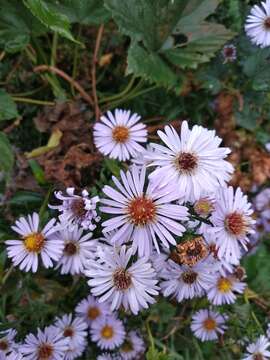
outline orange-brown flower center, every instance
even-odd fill
[[[90,320],[94,320],[98,317],[99,317],[101,313],[100,312],[99,308],[97,307],[92,306],[94,307],[89,307],[87,314],[87,315]]]
[[[85,208],[85,204],[83,199],[82,198],[78,198],[78,199],[73,200],[71,206],[71,210],[73,213],[77,218],[81,218],[84,217],[87,211]]]
[[[76,254],[77,252],[77,247],[75,243],[71,241],[71,242],[66,243],[65,248],[64,246],[64,251],[66,255],[71,256]]]
[[[102,328],[101,332],[101,336],[107,340],[111,339],[114,335],[114,331],[112,327],[108,325],[106,325]]]
[[[134,348],[132,342],[128,340],[127,339],[121,347],[121,351],[127,353],[131,352],[131,350],[132,352]]]
[[[228,232],[236,236],[244,235],[246,231],[246,222],[242,214],[236,213],[238,212],[234,212],[230,214],[225,218],[225,227]]]
[[[8,350],[9,346],[7,341],[5,339],[1,339],[3,340],[0,340],[0,350],[4,350],[2,351]]]
[[[264,27],[266,30],[270,30],[270,17],[267,17],[264,22]]]
[[[210,331],[215,330],[217,325],[215,320],[214,319],[209,317],[209,319],[208,317],[205,321],[204,319],[203,325],[204,329],[208,331]]]
[[[74,335],[74,331],[71,327],[67,327],[67,329],[66,327],[63,333],[64,337],[72,337]]]
[[[132,282],[131,277],[131,276],[128,272],[128,271],[122,268],[120,268],[114,272],[113,277],[114,286],[119,290],[127,290],[130,286]]]
[[[172,251],[170,258],[175,262],[179,264],[183,264],[191,266],[196,264],[199,260],[203,259],[208,253],[207,247],[204,243],[204,241],[203,237],[199,236],[192,239],[190,239],[184,242],[179,244],[176,246],[176,250]]]
[[[198,160],[196,156],[192,153],[187,152],[183,152],[181,153],[180,153],[177,159],[177,166],[180,171],[186,173],[191,173],[197,168],[198,164]]]
[[[198,276],[199,275],[195,272],[191,270],[189,270],[184,272],[183,272],[181,276],[183,280],[186,284],[191,284],[195,282]]]
[[[264,360],[265,359],[263,355],[261,353],[257,353],[253,355],[253,360]]]
[[[144,225],[154,220],[156,213],[156,206],[153,201],[152,199],[149,199],[143,196],[134,199],[131,201],[128,207],[128,213],[132,222],[136,225]]]
[[[125,126],[117,126],[113,129],[112,133],[112,137],[115,142],[120,143],[124,143],[128,140],[129,136],[129,129]]]
[[[39,346],[38,353],[38,360],[49,360],[53,353],[53,348],[50,344],[44,343]]]
[[[38,253],[43,249],[45,241],[44,235],[41,233],[39,233],[35,232],[37,233],[32,233],[28,235],[23,237],[24,243],[25,248],[30,252],[34,252]]]

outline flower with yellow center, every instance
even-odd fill
[[[45,239],[42,233],[38,233],[32,233],[23,237],[25,248],[30,252],[34,252],[38,253],[43,249],[45,241]]]

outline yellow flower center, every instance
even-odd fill
[[[227,293],[231,291],[232,287],[232,282],[227,278],[223,278],[223,277],[219,279],[217,285],[218,290],[223,293]]]
[[[128,140],[129,136],[129,129],[125,126],[117,126],[113,129],[112,133],[112,137],[115,142],[120,143],[124,143]]]
[[[213,206],[211,202],[207,199],[206,198],[202,198],[195,202],[194,207],[195,212],[200,215],[203,216],[208,216],[213,210]]]
[[[101,336],[107,340],[111,339],[113,337],[114,333],[114,331],[112,327],[108,325],[106,325],[102,328],[101,335]]]
[[[31,233],[23,238],[25,248],[30,252],[34,252],[38,253],[43,249],[45,241],[44,235],[41,233]]]
[[[211,331],[216,329],[216,325],[217,325],[215,320],[212,318],[207,318],[203,323],[203,327],[206,329],[204,330]]]

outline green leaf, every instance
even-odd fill
[[[172,360],[172,357],[168,355],[158,351],[157,349],[151,347],[148,351],[146,355],[146,359],[149,360]]]
[[[0,132],[0,155],[1,153],[0,160],[0,171],[2,171],[5,173],[6,177],[8,177],[13,167],[14,163],[14,157],[11,145],[6,135],[2,132]]]
[[[24,3],[29,9],[36,18],[44,25],[51,30],[72,41],[76,42],[76,41],[70,31],[70,22],[67,16],[64,15],[49,6],[45,1],[41,0],[23,0]]]
[[[30,41],[31,35],[39,35],[45,32],[46,28],[28,11],[21,1],[17,0],[0,0],[0,48],[4,49],[7,52],[13,53],[19,51],[20,51],[26,47]]]
[[[119,177],[121,168],[119,165],[119,162],[113,159],[105,159],[104,161],[105,167],[107,167],[112,174],[117,177]]]
[[[109,13],[104,6],[104,0],[60,0],[58,1],[54,0],[50,0],[51,7],[68,17],[71,23],[79,23],[85,25],[90,25],[95,24],[97,25],[106,22],[110,17]]]
[[[17,107],[11,96],[3,89],[0,89],[0,121],[5,120],[10,120],[14,118],[18,117]]]
[[[257,124],[257,120],[259,117],[259,112],[247,103],[245,103],[243,111],[239,112],[238,110],[235,114],[237,124],[242,127],[248,130],[252,131],[256,128]]]
[[[33,204],[38,205],[42,203],[43,197],[41,194],[29,191],[19,191],[10,199],[9,204],[14,205],[25,205],[25,204],[29,205],[30,203]]]

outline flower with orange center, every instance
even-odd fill
[[[53,349],[52,345],[44,343],[39,346],[38,353],[38,360],[49,360],[50,358],[53,354]]]
[[[112,327],[108,325],[105,325],[101,330],[101,336],[107,340],[110,339],[112,339],[114,335],[114,331]]]
[[[116,126],[112,131],[112,136],[113,140],[117,143],[121,143],[122,144],[126,142],[129,138],[129,129],[125,126]]]
[[[239,236],[243,235],[246,233],[247,227],[246,221],[242,214],[235,212],[232,213],[227,215],[225,219],[225,227],[229,233],[233,234],[231,235]]]
[[[45,243],[45,239],[43,234],[41,233],[35,232],[37,233],[32,233],[23,237],[25,247],[29,252],[33,252],[40,253],[40,252],[43,248]]]
[[[225,319],[226,321],[228,317],[226,315],[222,315],[217,312],[207,309],[201,309],[195,313],[192,317],[191,328],[195,336],[202,341],[217,340],[220,333],[222,335],[227,327],[225,324]]]
[[[140,225],[144,225],[151,222],[155,219],[156,211],[156,206],[152,200],[143,196],[134,199],[129,203],[128,208],[128,213],[132,222],[136,225],[138,226]]]
[[[209,317],[210,318],[205,319],[203,323],[203,327],[208,331],[211,331],[215,330],[217,325],[215,320],[213,318]]]
[[[97,318],[101,315],[100,309],[97,307],[89,307],[87,314],[87,315],[90,320],[95,320]]]

